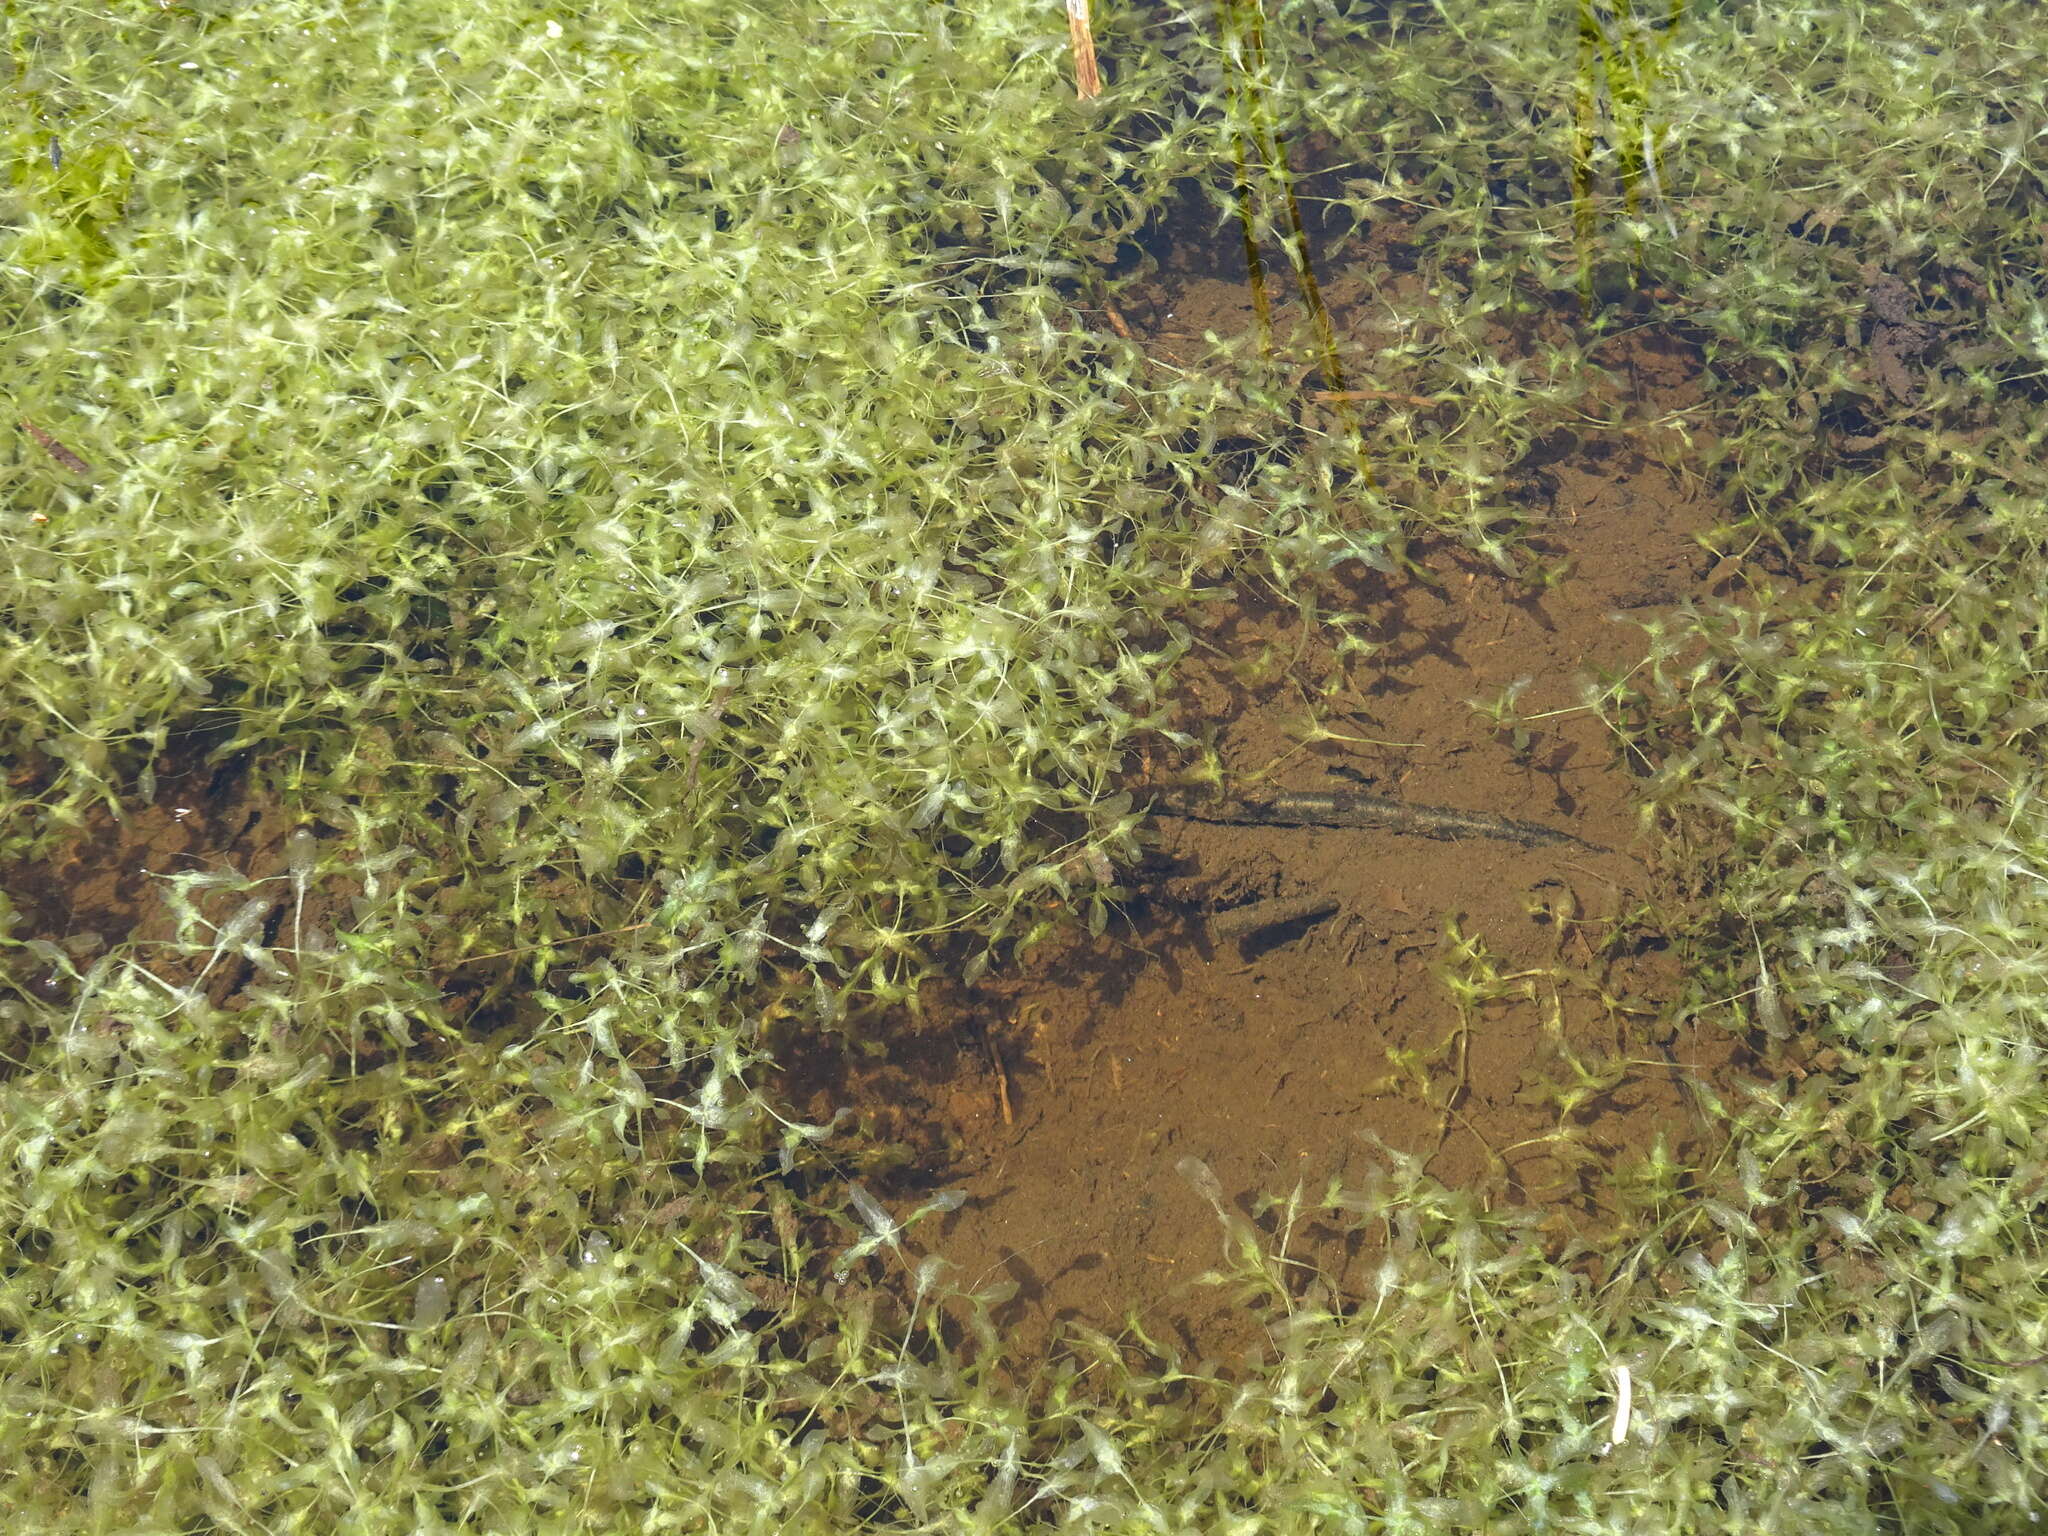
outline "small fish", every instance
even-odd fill
[[[48,158],[53,171],[61,171],[63,158],[60,143],[56,137],[52,136],[48,142],[47,148]]]
[[[85,475],[91,473],[91,466],[78,455],[31,422],[24,419],[19,424],[54,460],[75,474]]]

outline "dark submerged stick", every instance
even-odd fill
[[[1219,824],[1375,828],[1448,841],[1482,838],[1513,843],[1524,847],[1569,846],[1605,853],[1614,851],[1551,827],[1489,814],[1407,803],[1367,791],[1333,790],[1329,791],[1283,791],[1264,801],[1200,803],[1176,797],[1164,797],[1151,806],[1154,814]]]
[[[90,464],[48,433],[30,421],[23,419],[19,424],[53,459],[75,474],[86,475],[92,473]]]

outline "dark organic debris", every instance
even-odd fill
[[[1224,824],[1314,827],[1370,827],[1446,841],[1482,838],[1513,843],[1524,847],[1573,846],[1597,852],[1613,852],[1562,830],[1482,812],[1411,804],[1364,790],[1285,791],[1263,801],[1201,803],[1172,796],[1153,803],[1153,814]]]

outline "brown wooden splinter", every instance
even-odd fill
[[[1510,842],[1526,847],[1573,846],[1599,852],[1613,852],[1562,830],[1491,814],[1409,803],[1364,790],[1282,791],[1263,801],[1200,801],[1180,796],[1163,797],[1151,806],[1153,814],[1220,824],[1310,827],[1368,827],[1448,841],[1479,838]]]
[[[1445,403],[1439,399],[1386,390],[1349,388],[1340,390],[1317,390],[1310,393],[1309,398],[1316,403],[1349,403],[1367,401],[1382,401],[1406,404],[1422,408],[1429,408]]]
[[[19,424],[49,455],[65,468],[77,474],[86,475],[92,472],[88,462],[32,422],[22,419]]]
[[[1007,1073],[998,1047],[992,1035],[984,1033],[983,1042],[991,1063],[996,1080],[998,1104],[1002,1120],[1006,1127],[1014,1127],[1014,1121],[1007,1081]]]

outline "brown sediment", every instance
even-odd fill
[[[1681,1160],[1705,1155],[1713,1137],[1688,1082],[1725,1082],[1743,1071],[1742,1044],[1711,1026],[1674,1018],[1680,956],[1644,914],[1676,907],[1639,818],[1636,777],[1579,691],[1591,672],[1620,677],[1642,659],[1642,632],[1614,619],[1737,594],[1753,574],[1707,553],[1699,539],[1717,515],[1664,424],[1699,404],[1699,358],[1685,340],[1651,326],[1610,346],[1608,408],[1640,430],[1556,432],[1509,472],[1539,554],[1569,574],[1538,590],[1449,545],[1420,551],[1414,576],[1351,569],[1339,599],[1373,654],[1347,662],[1295,604],[1240,595],[1202,608],[1170,724],[1207,745],[1222,787],[1193,796],[1164,744],[1132,769],[1137,806],[1156,798],[1147,862],[1127,877],[1121,917],[1098,936],[1067,935],[972,985],[942,985],[858,1052],[815,1038],[791,1044],[770,1090],[813,1121],[851,1104],[872,1147],[893,1149],[876,1188],[907,1201],[939,1187],[965,1190],[966,1204],[916,1235],[966,1289],[1012,1286],[994,1317],[1011,1349],[1028,1358],[1078,1323],[1117,1336],[1130,1321],[1187,1359],[1245,1360],[1263,1341],[1242,1304],[1199,1279],[1225,1257],[1217,1214],[1178,1169],[1203,1164],[1248,1217],[1258,1195],[1359,1184],[1396,1148],[1491,1203],[1536,1209],[1559,1244],[1611,1226],[1610,1178],[1663,1140]],[[1190,366],[1199,337],[1256,328],[1259,294],[1193,241],[1146,295],[1123,298],[1114,321],[1169,367]],[[1306,1216],[1285,1236],[1287,1256],[1342,1286],[1363,1276],[1370,1246],[1341,1224]],[[1384,315],[1355,276],[1324,285],[1347,346],[1366,352]],[[1462,1009],[1445,982],[1462,942],[1489,954],[1498,995]],[[1572,1064],[1599,1063],[1608,1086],[1567,1116],[1557,1106]],[[1476,707],[1518,685],[1519,739]],[[1352,398],[1389,409],[1440,402],[1354,389]],[[1273,326],[1309,329],[1276,302]]]

